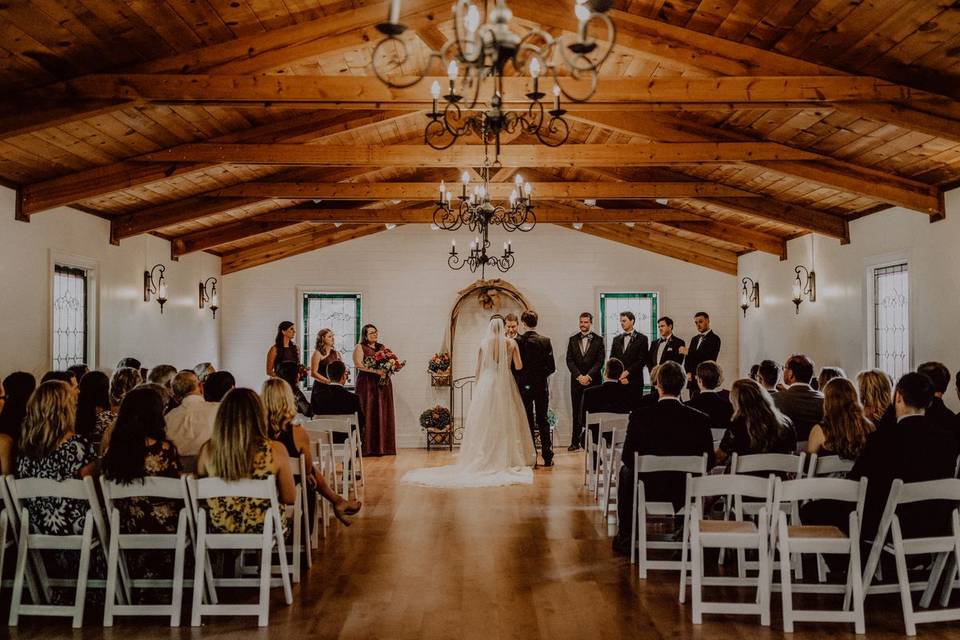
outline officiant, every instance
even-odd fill
[[[577,451],[583,447],[584,421],[585,416],[582,409],[584,393],[588,388],[601,384],[601,369],[604,359],[604,344],[602,338],[592,331],[593,315],[587,311],[579,315],[579,331],[569,339],[565,360],[571,376],[572,435],[568,451]]]

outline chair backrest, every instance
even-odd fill
[[[351,426],[359,427],[359,421],[358,416],[355,412],[354,414],[315,414],[310,421],[304,423],[304,427],[313,422],[330,420],[335,421],[348,421]]]
[[[12,496],[10,487],[15,478],[12,474],[0,478],[0,496],[2,496],[2,503],[8,514],[8,519],[16,537],[19,535],[19,512]]]
[[[306,458],[304,454],[302,454],[296,458],[289,458],[289,467],[295,479],[299,482],[299,478],[302,478],[306,476]]]
[[[635,460],[634,469],[639,473],[661,472],[666,471],[689,473],[703,475],[707,472],[708,456],[705,452],[702,456],[668,456],[642,455],[635,453]]]
[[[809,478],[790,480],[775,478],[774,503],[826,499],[845,502],[858,503],[858,511],[862,511],[862,504],[866,493],[867,479],[862,477],[859,481],[835,478]]]
[[[810,456],[808,467],[809,471],[808,473],[809,477],[824,476],[839,473],[847,473],[854,467],[854,461],[842,457],[838,455],[819,456],[815,453]]]
[[[313,443],[318,440],[324,432],[334,432],[350,434],[353,430],[350,416],[338,416],[334,417],[316,418],[302,425]]]
[[[14,478],[10,484],[11,495],[18,507],[22,508],[21,501],[34,498],[61,498],[81,500],[87,501],[89,497],[85,481],[81,479],[69,479],[60,481],[44,478],[26,478],[18,479]]]
[[[188,484],[191,496],[198,500],[204,500],[212,498],[231,497],[243,497],[276,500],[276,487],[274,475],[270,475],[265,479],[247,479],[231,482],[216,477],[200,478],[188,477]]]
[[[753,476],[732,474],[728,475],[710,475],[692,478],[690,482],[690,494],[692,498],[701,498],[713,496],[740,496],[766,499],[768,502],[772,500],[773,476],[766,478],[761,478]]]
[[[711,432],[712,438],[715,444],[720,442],[728,429],[722,428],[711,428]]]
[[[177,500],[184,500],[187,505],[188,497],[185,478],[154,477],[149,476],[129,484],[123,484],[109,480],[101,475],[100,484],[102,493],[107,511],[113,510],[113,501],[135,497],[142,497],[163,498]]]
[[[801,453],[801,455],[773,453],[740,455],[733,453],[731,464],[731,473],[736,474],[766,472],[795,474],[797,478],[802,476],[805,454]]]
[[[585,425],[599,425],[601,431],[611,431],[621,428],[625,429],[629,421],[629,414],[625,413],[599,412],[590,413],[589,411],[585,415]]]
[[[896,504],[902,504],[934,500],[940,500],[956,502],[960,503],[960,479],[950,478],[929,481],[906,483],[899,479],[895,480],[891,488],[890,496],[896,499]]]

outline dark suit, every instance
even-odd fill
[[[684,357],[679,351],[679,348],[685,346],[685,341],[672,334],[666,341],[666,345],[658,361],[657,354],[664,339],[659,337],[650,344],[647,367],[652,371],[654,367],[664,363],[672,361],[682,365]]]
[[[582,334],[578,332],[569,339],[566,355],[566,363],[571,375],[571,394],[573,422],[572,427],[571,445],[581,445],[584,425],[583,420],[582,402],[586,390],[600,384],[600,374],[604,359],[605,350],[602,338],[597,334],[592,332],[587,335],[588,340],[586,350],[582,349]],[[590,376],[590,382],[586,387],[576,380],[581,375]]]
[[[547,416],[549,408],[548,378],[556,369],[553,351],[550,339],[530,330],[519,336],[517,342],[522,363],[522,368],[518,373],[518,382],[532,437],[535,429],[539,431],[541,442],[541,452],[545,464],[550,463],[553,457],[552,444]]]
[[[635,402],[629,390],[628,385],[623,385],[617,381],[605,380],[602,385],[597,386],[586,389],[583,396],[581,420],[585,422],[587,413],[616,413],[629,414],[635,407]],[[594,443],[596,442],[599,434],[598,425],[586,425],[591,431]]]
[[[926,409],[925,414],[929,421],[943,429],[953,432],[956,419],[956,414],[946,406],[942,398],[938,397],[934,397],[930,406]]]
[[[774,403],[781,412],[792,420],[798,442],[807,441],[811,428],[823,420],[823,394],[812,389],[809,385],[795,384],[773,396]]]
[[[697,366],[702,363],[708,361],[718,361],[721,344],[720,337],[710,329],[705,335],[698,334],[693,337],[683,362],[684,369],[692,377],[687,385],[691,398],[696,397],[700,392],[695,380]]]
[[[862,540],[871,540],[876,534],[893,480],[900,479],[907,483],[949,478],[954,476],[958,446],[952,435],[922,416],[910,416],[870,434],[862,452],[847,477],[856,481],[865,476],[868,481],[863,517]],[[901,506],[897,511],[904,538],[948,535],[953,504],[928,501]],[[804,524],[832,524],[846,531],[848,527],[847,516],[853,507],[824,500],[810,503],[800,512]]]
[[[718,392],[701,392],[697,397],[690,400],[686,405],[705,413],[710,417],[712,425],[711,429],[729,429],[733,412],[733,408],[728,396],[725,396]]]
[[[315,390],[312,399],[312,409],[314,415],[344,415],[357,414],[359,426],[365,424],[364,416],[358,396],[341,385],[335,384],[327,384]],[[346,440],[346,436],[339,434],[334,434],[335,442],[342,442]]]
[[[641,455],[697,455],[708,454],[708,468],[713,467],[714,451],[710,417],[705,414],[684,404],[678,400],[665,398],[650,406],[631,413],[623,453],[623,462],[618,489],[618,507],[621,525],[630,522],[632,507],[632,478],[635,452]],[[671,501],[677,510],[683,506],[685,491],[685,474],[677,472],[658,472],[640,476],[644,483],[646,499],[652,501]]]
[[[619,334],[613,340],[610,357],[620,359],[629,375],[628,380],[634,394],[642,394],[643,380],[643,371],[647,364],[648,358],[648,340],[646,336],[634,330],[629,343],[624,350],[625,334]]]

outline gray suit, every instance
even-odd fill
[[[776,407],[792,421],[798,442],[806,441],[813,426],[821,422],[823,416],[823,394],[812,389],[808,384],[795,384],[785,390],[780,391],[772,395]]]

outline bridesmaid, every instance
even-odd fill
[[[314,380],[311,398],[311,405],[315,413],[323,413],[317,402],[320,390],[331,382],[327,375],[327,366],[334,361],[340,361],[341,357],[334,347],[334,335],[332,329],[324,328],[318,332],[314,351],[311,357],[310,370],[310,377]]]
[[[279,324],[274,346],[273,344],[268,351],[266,365],[266,377],[280,376],[281,366],[287,363],[293,363],[296,367],[300,364],[299,351],[295,342],[296,330],[294,324],[289,321],[284,321]]]
[[[364,357],[371,357],[384,346],[378,342],[378,330],[373,324],[367,324],[361,329],[359,342],[353,352],[353,360],[357,370],[356,393],[359,399],[364,416],[362,432],[363,456],[396,455],[395,433],[395,421],[392,385],[387,373],[364,366]]]

